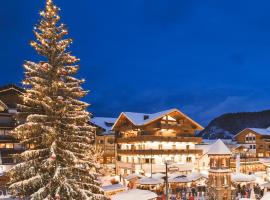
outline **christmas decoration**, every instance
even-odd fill
[[[39,12],[42,18],[39,24],[33,29],[37,40],[30,43],[38,53],[44,60],[40,62],[33,62],[27,61],[24,66],[25,70],[25,80],[23,81],[26,91],[22,96],[23,102],[20,106],[20,116],[26,119],[24,124],[20,125],[13,131],[13,135],[20,140],[23,145],[30,148],[20,155],[17,156],[18,164],[10,170],[10,190],[14,196],[24,199],[42,200],[65,199],[76,199],[80,200],[89,199],[94,200],[98,199],[102,200],[107,198],[105,198],[97,180],[97,158],[94,147],[94,128],[89,125],[89,113],[86,111],[88,104],[79,100],[88,93],[82,89],[81,85],[84,81],[74,77],[79,68],[76,63],[80,60],[66,50],[73,41],[65,37],[68,33],[64,25],[59,23],[60,18],[58,14],[59,9],[53,4],[52,0],[46,0],[46,10]]]

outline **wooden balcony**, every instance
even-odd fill
[[[197,154],[202,155],[202,150],[194,149],[171,149],[151,150],[147,149],[149,150],[117,150],[117,154],[120,155],[163,155],[180,154]]]
[[[202,138],[198,137],[172,137],[158,136],[148,135],[144,135],[142,136],[133,137],[121,138],[117,138],[117,143],[130,143],[143,142],[150,141],[155,142],[153,141],[160,142],[187,142],[200,143],[202,142]]]

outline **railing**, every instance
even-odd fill
[[[136,142],[153,141],[158,141],[163,142],[161,141],[168,142],[188,142],[201,143],[202,141],[202,139],[198,137],[180,137],[182,136],[176,137],[172,137],[158,136],[148,135],[144,135],[142,136],[133,137],[121,138],[117,138],[117,143],[125,143]]]
[[[202,150],[194,149],[165,149],[155,150],[151,149],[153,150],[117,150],[117,154],[119,155],[123,154],[121,155],[161,155],[178,154],[202,154]]]

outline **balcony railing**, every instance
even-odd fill
[[[178,154],[202,154],[202,150],[194,149],[164,149],[156,150],[158,149],[153,150],[149,150],[150,149],[146,150],[117,150],[117,154],[122,155],[161,155]]]
[[[202,139],[198,137],[172,137],[158,136],[148,135],[144,135],[142,136],[133,137],[121,138],[117,138],[117,143],[124,143],[141,142],[149,141],[168,142],[188,142],[201,143],[202,141]]]

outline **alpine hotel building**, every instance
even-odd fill
[[[203,129],[203,127],[177,109],[168,110],[152,114],[125,112],[120,114],[113,127],[116,134],[116,147],[117,157],[116,166],[117,174],[125,175],[133,173],[140,173],[148,175],[152,173],[165,172],[165,166],[164,161],[169,159],[173,163],[168,170],[175,171],[190,172],[196,168],[197,159],[202,155],[202,150],[195,149],[195,145],[201,143],[202,139],[195,136],[195,132]]]

